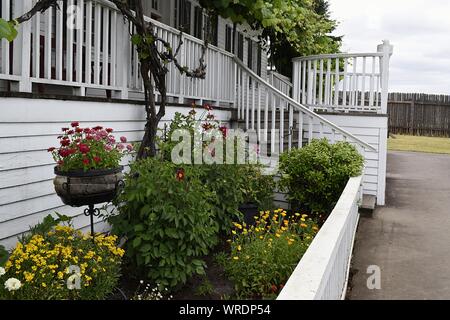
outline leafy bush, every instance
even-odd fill
[[[223,265],[226,273],[234,283],[237,294],[241,298],[251,298],[268,297],[278,292],[286,282],[309,245],[318,229],[315,223],[305,215],[296,214],[288,218],[286,211],[279,209],[272,212],[268,211],[262,212],[259,217],[255,217],[257,225],[248,227],[244,224],[235,223],[235,227],[233,231],[233,237],[229,241],[231,245],[231,253],[218,255],[219,263]]]
[[[321,214],[329,214],[334,207],[350,177],[356,176],[361,174],[363,169],[364,159],[359,153],[354,146],[346,142],[339,142],[331,145],[325,138],[320,140],[313,140],[309,145],[299,149],[293,149],[289,152],[282,154],[280,160],[280,171],[282,175],[280,182],[281,189],[287,191],[295,209],[304,209]]]
[[[5,247],[0,245],[0,267],[4,266],[7,260],[8,260],[9,254]]]
[[[109,295],[115,287],[120,276],[121,258],[125,252],[116,246],[117,236],[96,235],[94,244],[91,237],[83,234],[68,226],[57,226],[43,235],[39,234],[32,235],[26,243],[19,242],[11,254],[5,265],[5,274],[1,276],[0,299],[35,299],[44,300],[55,299],[59,300],[74,299],[103,299]],[[80,287],[75,287],[78,278]],[[79,269],[71,269],[72,265]]]
[[[108,217],[114,233],[127,238],[126,247],[127,255],[139,270],[143,271],[148,278],[161,286],[167,286],[174,287],[185,282],[192,274],[204,274],[205,262],[200,258],[208,254],[210,249],[217,243],[218,224],[214,217],[214,210],[211,203],[214,199],[207,187],[200,179],[201,174],[198,168],[191,166],[185,166],[181,168],[170,162],[150,158],[134,163],[131,167],[131,171],[126,178],[126,185],[123,192],[116,201],[119,208],[120,214]]]

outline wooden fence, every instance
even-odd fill
[[[389,96],[388,106],[389,124],[389,132],[395,134],[402,134],[428,136],[450,137],[450,96],[444,95],[418,94],[404,93],[391,93]]]

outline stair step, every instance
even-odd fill
[[[373,213],[376,207],[376,200],[378,199],[375,197],[377,196],[364,194],[362,200],[361,207],[360,205],[359,211],[360,213],[367,217],[372,217],[373,215]]]

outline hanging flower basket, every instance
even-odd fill
[[[56,166],[54,170],[56,176],[54,179],[54,185],[56,193],[60,197],[64,204],[77,207],[112,201],[115,197],[123,184],[123,167],[121,166],[115,169],[93,169],[86,171],[80,170],[76,170],[65,172],[61,172]]]
[[[120,164],[121,157],[133,151],[133,146],[127,143],[127,138],[122,136],[118,142],[113,134],[114,129],[98,126],[91,128],[81,128],[79,122],[71,122],[71,128],[62,128],[62,134],[58,137],[60,148],[53,147],[48,149],[57,164],[54,170],[55,175],[54,184],[56,192],[64,204],[77,207],[113,201],[123,183],[123,168]]]

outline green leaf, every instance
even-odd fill
[[[134,239],[133,242],[133,248],[137,248],[141,243],[142,242],[142,238],[138,237]]]
[[[9,22],[3,19],[0,19],[0,39],[6,39],[10,42],[14,40],[16,38],[18,33],[13,22]]]

